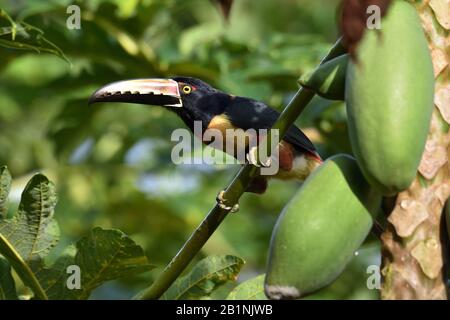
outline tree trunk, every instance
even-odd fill
[[[450,124],[450,72],[449,61],[450,37],[449,33],[450,25],[450,8],[448,0],[429,0],[417,5],[432,57],[436,82],[435,87],[434,109],[426,145],[419,168],[419,173],[412,185],[406,190],[398,194],[393,208],[388,218],[388,225],[382,236],[382,278],[381,299],[447,299],[446,282],[447,276],[445,258],[447,250],[445,224],[443,217],[443,208],[450,194],[450,136],[448,124]]]

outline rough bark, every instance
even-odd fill
[[[417,5],[432,57],[436,82],[435,87],[434,109],[426,145],[419,169],[418,177],[408,189],[398,194],[393,209],[388,218],[388,225],[382,236],[382,278],[381,299],[447,299],[446,284],[446,265],[445,258],[447,250],[445,229],[443,217],[443,209],[445,202],[450,197],[450,134],[449,130],[450,118],[450,61],[449,57],[450,49],[450,0],[429,0]]]

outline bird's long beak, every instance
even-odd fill
[[[130,80],[120,81],[109,84],[97,90],[89,99],[89,104],[101,102],[117,102],[132,103],[154,105],[169,107],[182,107],[182,102],[177,81],[169,79],[132,79]]]

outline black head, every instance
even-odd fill
[[[201,80],[189,77],[174,77],[170,79],[134,79],[116,82],[106,85],[95,92],[90,98],[89,103],[108,102],[120,102],[162,106],[176,113],[192,130],[194,121],[202,121],[205,128],[213,116],[219,114],[223,111],[223,105],[222,100],[230,97]]]
[[[196,89],[206,93],[206,92],[210,92],[213,93],[218,91],[218,90],[212,87],[212,86],[205,82],[199,79],[191,77],[187,77],[178,76],[171,78],[171,79],[175,81],[180,85],[178,86],[187,85],[192,86],[196,88]]]

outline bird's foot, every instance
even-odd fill
[[[217,204],[218,202],[219,207],[232,213],[239,211],[239,204],[237,203],[232,206],[227,206],[226,204],[227,200],[224,197],[225,191],[223,190],[221,191],[220,191],[216,198]]]
[[[253,148],[252,146],[246,156],[248,162],[253,165],[257,167],[270,167],[272,162],[272,160],[270,157],[265,161],[263,162],[261,158],[262,157],[258,157],[258,147],[254,146]]]

